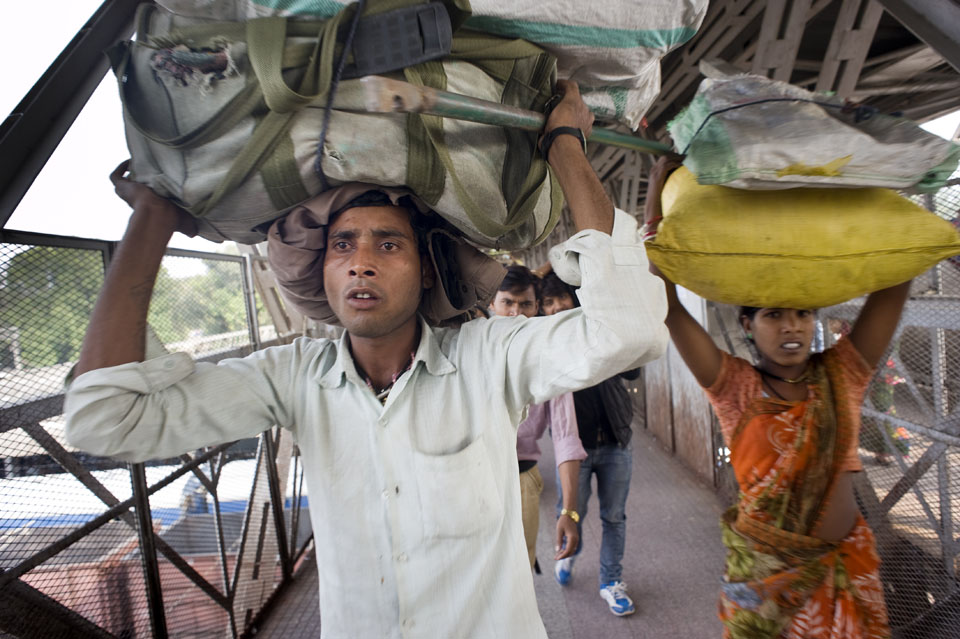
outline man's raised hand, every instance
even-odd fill
[[[116,167],[110,175],[110,179],[113,184],[117,195],[133,208],[135,215],[149,215],[153,222],[166,222],[171,230],[179,232],[189,237],[194,237],[197,233],[197,226],[195,218],[185,211],[168,200],[158,195],[147,186],[133,181],[123,176],[128,172],[130,160],[126,160]]]

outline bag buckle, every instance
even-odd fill
[[[353,62],[344,67],[341,78],[348,79],[390,72],[449,55],[452,44],[452,28],[449,15],[444,5],[436,2],[406,7],[362,18],[358,25],[352,46]]]

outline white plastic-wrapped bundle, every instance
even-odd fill
[[[691,104],[667,126],[679,151],[687,156],[684,163],[696,176],[699,184],[715,184],[746,189],[783,189],[801,187],[879,187],[933,192],[942,187],[957,168],[960,146],[926,131],[904,117],[879,113],[867,107],[852,104],[834,95],[811,92],[786,83],[751,74],[728,75],[704,66],[709,76],[701,84]]]

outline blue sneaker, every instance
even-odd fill
[[[565,586],[569,583],[572,576],[574,561],[574,557],[569,557],[555,561],[555,576],[556,580],[561,586]]]
[[[624,616],[632,614],[635,612],[634,604],[626,592],[626,585],[622,580],[617,580],[601,585],[599,590],[601,598],[606,601],[612,613],[617,616]]]

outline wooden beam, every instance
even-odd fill
[[[731,61],[734,65],[748,68],[756,53],[758,46],[758,42],[754,41],[749,45],[737,56]],[[810,6],[804,22],[808,24],[827,7],[831,5],[834,0],[817,0]],[[813,70],[819,72],[820,68],[820,61],[815,61],[816,66]],[[796,61],[794,67],[795,70],[799,68]]]
[[[661,88],[660,96],[648,113],[647,118],[651,123],[678,100],[700,78],[698,63],[701,58],[716,58],[763,10],[764,3],[760,0],[732,0],[727,3],[712,3],[700,31],[682,50],[678,64],[663,74],[665,80]]]
[[[823,66],[815,90],[819,92],[835,91],[840,97],[851,97],[854,91],[883,12],[883,7],[875,0],[867,0],[864,8],[864,0],[843,0],[824,59]]]
[[[899,83],[908,80],[916,81],[921,79],[919,75],[944,64],[943,57],[927,45],[923,47],[879,68],[863,74],[860,80],[861,85],[877,85]],[[957,74],[950,72],[949,77],[956,78]]]
[[[242,254],[248,254],[255,257],[252,261],[254,285],[258,294],[273,322],[280,344],[290,343],[297,337],[303,334],[305,322],[304,317],[291,305],[282,298],[276,278],[267,261],[260,259],[261,255],[258,246],[236,244]]]
[[[920,51],[929,49],[928,45],[921,43],[909,46],[893,51],[868,58],[864,64],[864,68],[871,68],[880,65],[900,60],[910,56]]]
[[[947,90],[960,89],[960,78],[954,78],[945,80],[924,82],[906,83],[890,85],[864,85],[859,87],[853,92],[856,99],[879,95],[887,95],[928,92],[935,92]]]
[[[642,164],[638,152],[627,152],[624,156],[624,161],[622,167],[622,173],[618,200],[618,204],[621,209],[633,216],[637,215],[639,195],[639,190],[642,172]]]
[[[767,76],[780,81],[789,82],[793,70],[812,0],[768,0],[765,11],[756,53],[753,58],[752,73]]]

